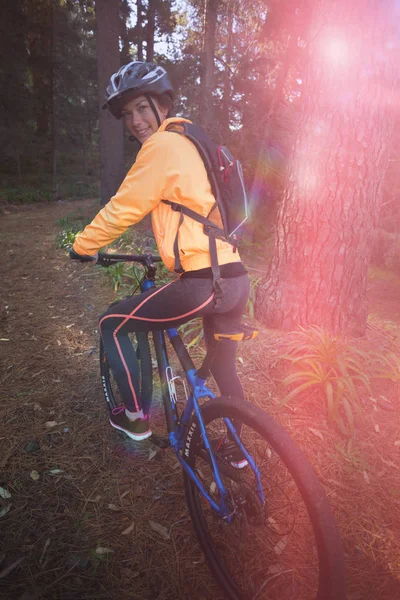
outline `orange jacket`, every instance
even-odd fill
[[[193,143],[183,136],[165,131],[169,124],[185,121],[181,118],[169,118],[163,122],[157,132],[144,142],[135,162],[125,178],[118,191],[76,239],[73,248],[80,255],[93,255],[101,248],[109,244],[122,234],[129,226],[138,222],[147,214],[151,212],[153,230],[161,258],[168,269],[172,271],[174,267],[174,255],[173,246],[178,226],[180,214],[172,210],[170,206],[160,202],[164,199],[182,204],[206,217],[215,202],[203,162]],[[211,266],[209,250],[209,238],[203,232],[203,225],[184,215],[184,220],[179,230],[179,244],[181,264],[185,271],[195,270]],[[241,261],[238,252],[234,252],[231,245],[221,240],[217,240],[218,261],[220,265],[227,263]]]

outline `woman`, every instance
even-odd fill
[[[153,229],[160,255],[169,270],[174,271],[174,243],[181,215],[162,202],[166,199],[184,205],[206,217],[215,201],[203,162],[193,143],[183,136],[166,131],[167,126],[186,119],[169,117],[172,106],[173,90],[166,72],[161,66],[138,61],[127,64],[112,76],[106,94],[105,105],[116,119],[123,118],[126,126],[141,145],[136,161],[116,194],[76,239],[70,257],[93,256],[94,260],[99,249],[115,240],[130,226],[140,221],[146,214],[151,213]],[[180,278],[160,288],[156,288],[113,304],[101,317],[99,326],[106,354],[125,405],[125,410],[115,410],[110,417],[111,426],[124,432],[133,440],[143,440],[151,435],[148,415],[143,413],[139,388],[137,360],[128,333],[175,327],[198,316],[202,316],[207,347],[215,343],[213,335],[214,331],[230,333],[240,321],[249,293],[248,276],[238,254],[231,245],[221,240],[217,241],[218,261],[226,289],[222,300],[215,305],[208,236],[203,233],[203,225],[185,216],[179,230],[179,248],[181,265],[184,271]],[[218,341],[218,350],[211,370],[222,395],[243,397],[243,391],[236,372],[235,363],[237,343],[231,340]]]

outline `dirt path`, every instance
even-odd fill
[[[0,578],[0,596],[5,599],[124,599],[219,598],[193,534],[184,499],[180,470],[175,468],[175,459],[169,452],[159,453],[149,461],[149,445],[141,451],[126,442],[108,426],[97,369],[98,358],[97,317],[112,300],[113,295],[92,268],[73,263],[65,257],[65,252],[55,249],[56,221],[81,205],[87,207],[87,203],[62,203],[22,209],[1,217],[2,250],[5,257],[2,262],[1,322],[2,398],[0,409],[0,484],[12,494],[0,507],[12,505],[1,521],[0,548],[1,569],[21,560],[8,576]],[[150,528],[149,520],[162,524],[170,531],[170,539],[165,540]],[[96,554],[98,548],[110,549],[106,554]]]
[[[78,208],[91,211],[89,201],[21,208],[0,217],[2,247],[0,344],[1,362],[0,447],[0,486],[12,495],[0,501],[0,596],[6,600],[124,600],[130,598],[138,600],[217,600],[223,598],[205,565],[191,526],[183,494],[181,474],[170,451],[152,453],[150,445],[141,450],[109,428],[98,373],[98,352],[97,317],[113,299],[113,292],[102,283],[100,275],[91,267],[73,263],[55,246],[56,222]],[[338,519],[345,546],[352,600],[390,600],[400,596],[399,450],[400,428],[397,413],[365,412],[365,430],[361,430],[356,449],[342,458],[337,449],[343,442],[319,417],[289,408],[278,416],[307,452],[325,486]],[[260,341],[240,365],[250,395],[278,414],[269,370],[266,347]],[[371,296],[375,302],[375,323],[398,319],[400,283],[372,283]],[[166,527],[170,536],[166,540],[150,528],[150,520]],[[162,428],[161,408],[155,407],[153,419]],[[392,305],[383,301],[381,288]],[[399,335],[395,324],[392,335]]]

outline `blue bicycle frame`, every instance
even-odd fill
[[[182,416],[178,417],[176,400],[170,392],[167,373],[170,369],[165,342],[164,331],[152,331],[162,390],[162,395],[167,422],[169,442],[176,454],[178,461],[213,509],[229,523],[232,517],[231,511],[228,505],[228,494],[221,478],[216,460],[207,435],[199,404],[199,399],[204,397],[215,398],[214,394],[205,384],[205,380],[196,375],[196,369],[188,352],[177,330],[173,328],[165,330],[171,343],[185,372],[191,391],[187,399],[187,403]],[[218,504],[209,494],[199,479],[195,471],[184,458],[181,452],[184,446],[185,435],[193,413],[195,412],[203,440],[205,448],[209,455],[214,475],[214,479],[219,492],[220,503]],[[237,435],[232,422],[228,419],[224,419],[226,425],[238,446],[247,460],[256,478],[257,492],[261,502],[265,502],[260,473],[253,458],[248,452]],[[141,291],[146,291],[155,286],[154,280],[145,277],[141,283]]]

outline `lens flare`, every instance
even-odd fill
[[[331,35],[333,36],[327,36],[321,39],[320,48],[321,54],[327,63],[334,67],[347,66],[350,57],[349,46],[347,42],[343,38]]]

